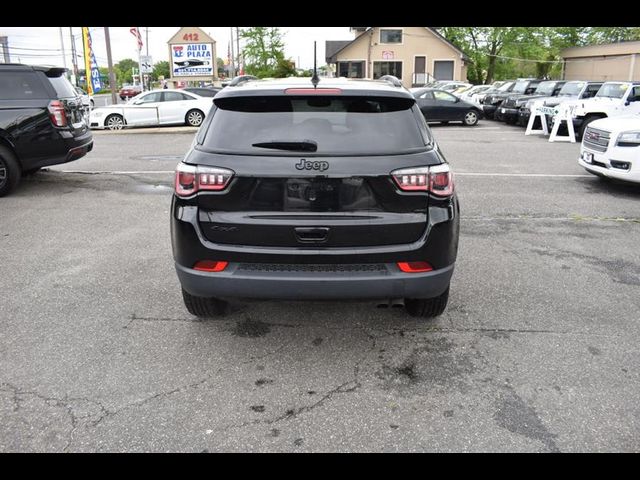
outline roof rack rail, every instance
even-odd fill
[[[391,84],[396,87],[403,87],[403,86],[400,80],[396,77],[392,75],[383,75],[377,80],[384,81],[385,81]]]

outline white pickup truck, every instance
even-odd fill
[[[611,178],[640,183],[640,112],[633,115],[624,115],[611,118],[598,119],[590,123],[586,128],[582,140],[580,156],[578,161],[580,165],[592,174],[605,178]]]
[[[593,98],[582,100],[577,100],[568,102],[564,102],[558,107],[569,109],[572,118],[574,129],[578,134],[579,138],[583,137],[585,130],[590,123],[601,118],[614,117],[636,113],[640,113],[640,82],[635,81],[633,82],[605,82]]]

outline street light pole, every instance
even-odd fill
[[[66,71],[67,66],[65,48],[64,46],[63,35],[62,27],[59,27],[60,40],[61,44],[62,55],[63,61],[63,65]],[[68,72],[67,74],[64,75],[68,75]]]
[[[234,43],[233,36],[233,27],[230,27],[230,37],[231,57],[231,75],[232,79],[236,75],[235,62]]]
[[[117,88],[115,75],[113,67],[112,58],[111,47],[110,40],[109,27],[104,27],[106,47],[107,51],[107,56],[109,75],[109,79],[111,90],[111,96],[113,105],[117,104],[116,88]]]
[[[239,27],[236,27],[236,50],[237,60],[238,70],[238,74],[240,74],[241,64],[241,56],[239,42]]]
[[[73,83],[76,87],[77,86],[78,78],[78,71],[76,54],[75,43],[75,39],[74,39],[72,27],[69,27],[70,32],[71,48],[72,59],[73,71]]]

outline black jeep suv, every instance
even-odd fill
[[[322,80],[316,89],[308,79],[248,82],[236,88],[225,88],[214,98],[212,107],[183,161],[177,165],[171,213],[171,231],[173,254],[187,310],[198,317],[224,314],[230,298],[267,299],[376,299],[388,301],[403,300],[407,311],[413,316],[436,316],[444,312],[457,253],[459,229],[459,208],[450,168],[434,139],[411,93],[386,82],[340,79]]]
[[[519,113],[522,108],[528,101],[544,97],[552,97],[557,96],[566,82],[564,81],[544,81],[538,84],[534,92],[527,94],[525,93],[509,95],[502,103],[500,107],[500,117],[508,124],[513,125],[517,123],[519,119]]]
[[[510,90],[504,90],[500,87],[501,92],[486,95],[482,102],[483,104],[483,110],[485,117],[497,120],[502,121],[501,112],[500,108],[504,100],[508,97],[514,94],[524,94],[529,95],[533,93],[541,80],[531,79],[517,79]]]
[[[64,75],[67,69],[13,64],[1,64],[0,69],[0,196],[6,195],[18,185],[21,175],[31,173],[45,166],[68,162],[82,157],[93,148],[92,135],[84,120],[82,99]]]

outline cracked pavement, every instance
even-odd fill
[[[639,363],[640,275],[640,188],[587,178],[576,162],[578,145],[549,143],[543,138],[524,136],[523,130],[483,120],[478,128],[434,126],[433,130],[455,172],[462,212],[460,250],[447,311],[434,321],[414,320],[397,307],[380,308],[369,302],[236,302],[228,318],[204,321],[190,316],[184,309],[171,257],[168,219],[172,168],[193,139],[191,134],[98,135],[94,150],[86,158],[25,178],[16,194],[0,200],[0,446],[2,452],[187,451],[297,451],[510,451],[640,451]],[[493,173],[565,175],[557,177],[490,176]],[[86,175],[67,171],[136,173]]]

